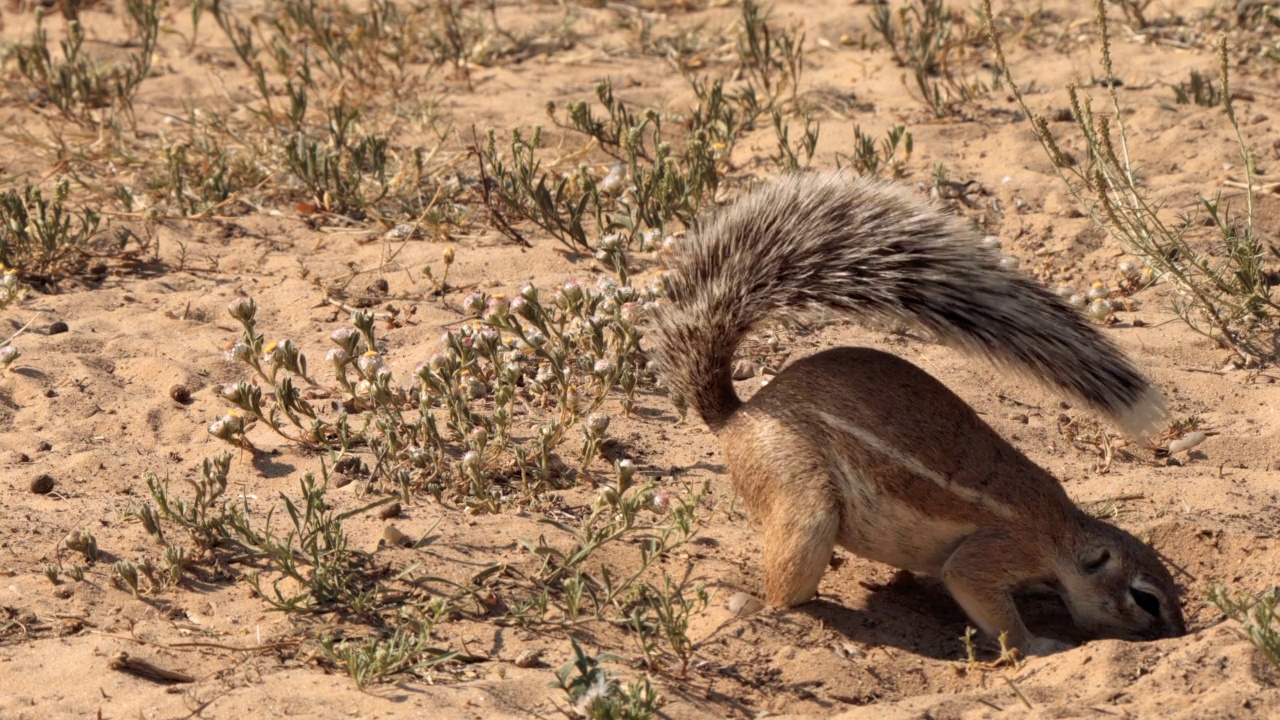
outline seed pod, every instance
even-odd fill
[[[1190,450],[1202,443],[1207,437],[1205,433],[1197,431],[1186,434],[1180,438],[1169,443],[1168,448],[1169,454],[1171,455]]]

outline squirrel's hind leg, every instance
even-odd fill
[[[816,595],[819,584],[830,562],[835,545],[839,526],[839,515],[833,504],[802,496],[783,501],[765,524],[764,542],[765,599],[768,604],[778,607],[789,607],[812,600]]]
[[[725,460],[736,492],[752,517],[763,529],[764,573],[764,601],[773,607],[790,607],[813,599],[834,551],[841,520],[841,503],[823,454],[810,437],[787,424],[775,421],[765,412],[737,416],[721,435]]]

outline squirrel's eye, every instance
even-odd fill
[[[1160,618],[1160,601],[1158,597],[1150,593],[1134,588],[1130,588],[1130,595],[1138,606],[1147,613],[1153,617]]]
[[[1085,563],[1083,569],[1088,573],[1094,573],[1103,568],[1109,561],[1111,556],[1108,550],[1104,550],[1095,558]]]

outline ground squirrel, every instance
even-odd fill
[[[1091,517],[1075,506],[1056,479],[1005,441],[944,385],[905,360],[871,349],[835,349],[795,362],[744,404],[733,391],[731,362],[741,338],[759,321],[820,310],[910,321],[940,339],[1043,382],[1107,415],[1136,437],[1146,438],[1166,416],[1159,394],[1120,352],[1074,309],[1017,271],[1006,269],[966,222],[890,183],[838,173],[801,173],[767,185],[701,222],[669,255],[665,300],[653,314],[647,340],[671,393],[691,406],[720,438],[732,485],[764,532],[765,600],[773,606],[791,606],[813,599],[836,544],[870,560],[936,575],[979,629],[1029,654],[1048,654],[1068,645],[1029,633],[1011,595],[1030,586],[1050,586],[1062,596],[1077,626],[1093,635],[1139,639],[1180,635],[1185,628],[1174,581],[1154,550],[1123,530]]]

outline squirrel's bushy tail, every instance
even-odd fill
[[[1136,437],[1147,438],[1165,416],[1159,393],[1111,343],[1073,308],[1019,272],[1000,268],[996,252],[980,246],[977,232],[962,220],[892,184],[838,173],[807,173],[772,182],[705,220],[676,247],[668,264],[667,296],[654,315],[645,338],[671,391],[694,408],[712,429],[719,429],[741,404],[732,387],[731,360],[742,337],[760,320],[826,309],[864,316],[906,320],[931,331],[940,341],[979,354],[1058,389],[1108,415]]]

